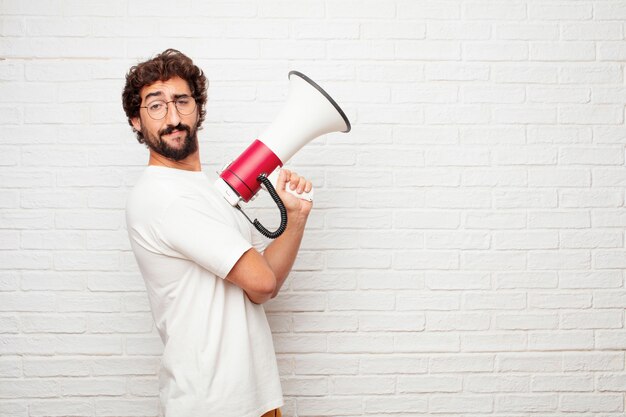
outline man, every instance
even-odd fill
[[[287,184],[298,193],[311,191],[311,182],[288,170],[281,170],[276,188],[287,209],[289,221],[286,231],[263,250],[264,241],[239,212],[231,207],[217,191],[201,168],[197,135],[205,115],[207,81],[201,70],[188,57],[175,50],[169,49],[154,57],[129,69],[122,97],[124,110],[139,142],[149,148],[149,163],[128,198],[126,212],[128,233],[139,268],[145,281],[155,323],[165,346],[159,378],[161,404],[165,417],[244,417],[279,416],[283,400],[270,330],[261,304],[276,296],[291,269],[299,248],[312,203],[298,198],[286,191]]]

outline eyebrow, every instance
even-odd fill
[[[161,91],[157,91],[149,93],[148,93],[144,99],[145,100],[146,100],[151,97],[159,97],[163,96],[163,92]],[[192,95],[185,93],[181,93],[183,94],[175,94],[174,93],[173,98],[176,99],[183,97],[189,97]]]
[[[150,93],[145,96],[144,100],[146,100],[151,97],[156,96],[161,96],[163,95],[162,91],[155,91]]]

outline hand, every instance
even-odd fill
[[[312,188],[312,183],[294,172],[287,169],[281,169],[278,178],[276,186],[276,191],[283,202],[288,213],[300,215],[306,218],[311,211],[313,203],[299,198],[286,191],[287,185],[291,190],[295,190],[299,195],[303,192],[310,192]]]

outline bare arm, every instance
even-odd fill
[[[274,273],[265,259],[256,249],[251,248],[242,255],[225,278],[227,280],[236,285],[244,290],[250,300],[257,304],[261,304],[269,300],[273,296],[276,285],[276,279]]]
[[[262,255],[253,248],[245,252],[228,274],[226,279],[243,289],[250,300],[258,304],[264,303],[277,295],[292,268],[299,250],[307,219],[313,203],[297,198],[286,191],[287,184],[299,193],[311,191],[312,186],[309,181],[286,169],[282,169],[279,176],[276,189],[287,210],[288,221],[286,231],[268,246]]]
[[[299,250],[308,216],[312,208],[312,202],[307,201],[296,197],[286,191],[286,187],[288,186],[299,194],[303,192],[310,192],[312,187],[311,182],[291,171],[282,168],[277,183],[276,189],[287,210],[288,220],[287,227],[284,233],[267,247],[263,255],[276,277],[276,286],[271,298],[277,295],[289,274],[297,256]]]

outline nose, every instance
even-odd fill
[[[171,101],[167,103],[168,109],[166,116],[165,121],[168,125],[177,126],[180,122],[180,116],[176,107],[174,101]]]

